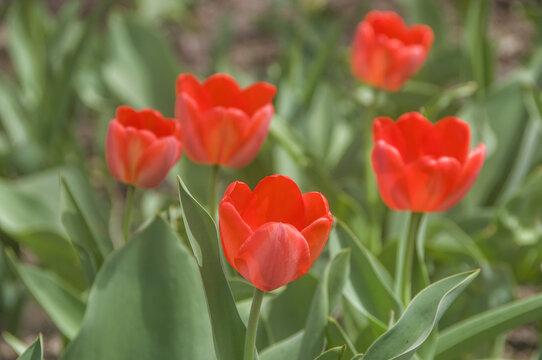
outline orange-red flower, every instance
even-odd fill
[[[383,117],[375,119],[373,126],[374,147],[372,153],[372,163],[376,176],[380,193],[385,203],[394,210],[409,210],[415,212],[433,212],[444,211],[454,206],[464,197],[475,181],[483,164],[485,156],[485,145],[480,144],[470,152],[470,126],[459,118],[446,117],[434,125],[419,113],[413,112],[402,115],[396,123],[391,118]]]
[[[364,20],[358,25],[353,43],[351,57],[351,67],[354,75],[361,80],[379,88],[392,92],[399,90],[405,81],[418,71],[425,61],[432,44],[434,36],[431,28],[425,25],[416,25],[407,27],[401,17],[397,13],[386,11],[371,11],[366,16]]]
[[[179,159],[181,155],[181,126],[176,120],[164,118],[160,112],[150,109],[137,111],[127,106],[120,106],[117,110],[115,119],[110,122],[107,134],[106,145],[106,158],[109,169],[114,178],[120,181],[144,188],[152,188],[158,186],[164,179],[171,168]]]
[[[297,279],[306,273],[319,256],[327,240],[333,221],[327,201],[321,193],[313,192],[302,194],[295,182],[286,176],[274,175],[263,179],[252,192],[244,182],[234,182],[228,187],[219,206],[219,226],[222,244],[227,260],[246,279],[262,291],[270,291]]]
[[[183,145],[188,156],[195,162],[233,167],[238,168],[246,165],[254,159],[262,145],[266,137],[274,110],[271,102],[277,90],[273,85],[263,82],[257,82],[243,90],[238,85],[232,77],[226,74],[215,74],[202,83],[191,74],[180,74],[177,80],[176,87],[177,98],[176,115],[183,127]]]

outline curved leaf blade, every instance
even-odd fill
[[[52,274],[42,270],[21,264],[8,251],[8,258],[12,266],[28,291],[32,296],[45,311],[61,332],[65,336],[69,339],[73,339],[79,330],[82,322],[85,309],[85,305],[82,299],[78,296],[77,292]]]
[[[407,360],[413,357],[416,351],[427,339],[444,313],[455,299],[474,278],[479,274],[479,270],[457,274],[443,279],[425,288],[412,300],[397,323],[372,344],[363,358],[365,360]]]
[[[62,359],[66,360],[131,359],[152,360],[157,359],[207,359],[213,356],[211,331],[201,282],[197,267],[192,257],[183,246],[169,225],[160,218],[155,218],[151,223],[133,237],[122,247],[109,256],[98,273],[90,292],[87,309],[81,330],[74,340],[68,347]]]
[[[19,356],[17,360],[43,360],[43,342],[42,335],[40,334],[33,344],[29,347]]]
[[[310,360],[320,354],[324,344],[324,338],[328,315],[332,311],[335,304],[338,300],[338,294],[341,294],[348,274],[350,259],[350,249],[344,249],[337,253],[327,266],[316,290],[311,305],[305,328],[305,331],[300,351],[298,356],[298,360]]]
[[[474,348],[478,345],[492,339],[496,336],[509,330],[534,320],[542,318],[542,294],[538,294],[531,297],[504,305],[487,311],[462,321],[446,329],[439,334],[438,339],[436,355],[441,359],[455,358],[460,354]]]
[[[213,333],[215,351],[219,360],[235,360],[243,358],[245,333],[246,329],[240,317],[229,285],[224,274],[220,256],[217,233],[215,224],[207,212],[189,192],[182,180],[178,176],[178,184],[180,200],[184,223],[193,248],[196,244],[200,250],[200,272],[206,296]]]

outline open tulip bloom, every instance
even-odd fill
[[[107,134],[106,145],[106,160],[110,171],[114,178],[122,182],[134,185],[143,188],[153,188],[159,185],[165,178],[169,171],[180,158],[182,149],[181,140],[181,126],[176,120],[164,118],[160,112],[150,109],[137,111],[127,106],[120,106],[117,110],[115,119],[110,122]]]
[[[357,27],[351,53],[351,66],[353,74],[358,78],[376,87],[392,92],[399,90],[403,84],[407,80],[419,70],[425,61],[432,44],[434,36],[431,28],[425,25],[406,26],[402,18],[394,12],[388,11],[371,11]]]
[[[226,74],[215,74],[201,84],[192,74],[180,74],[177,80],[176,87],[177,98],[176,115],[183,127],[183,143],[188,157],[196,162],[237,168],[245,166],[255,158],[267,135],[274,109],[271,103],[277,89],[269,83],[259,82],[253,84],[245,89],[241,89],[232,77]]]
[[[319,256],[326,243],[333,221],[326,198],[318,192],[301,193],[296,183],[286,176],[274,175],[264,178],[252,191],[245,183],[237,181],[228,187],[219,206],[219,226],[222,245],[228,262],[246,279],[259,289],[265,291],[271,291],[297,279],[306,273]]]
[[[374,147],[372,153],[372,163],[381,196],[386,205],[395,210],[408,210],[414,212],[435,212],[444,211],[454,206],[464,197],[475,181],[483,164],[486,150],[484,144],[480,144],[470,152],[470,126],[460,119],[453,117],[446,117],[434,125],[418,112],[403,114],[396,122],[386,117],[377,118],[373,124]]]

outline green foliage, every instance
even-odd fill
[[[181,244],[169,225],[157,217],[138,233],[121,249],[117,250],[109,256],[95,280],[89,294],[88,304],[81,329],[77,336],[69,346],[62,358],[82,360],[113,357],[119,359],[137,358],[142,359],[171,358],[204,359],[212,356],[212,338],[203,289],[195,261]]]
[[[379,359],[459,360],[502,357],[501,345],[506,332],[525,323],[542,319],[541,294],[515,301],[518,285],[538,289],[542,256],[542,9],[536,2],[524,2],[397,0],[385,4],[403,15],[407,24],[424,23],[435,31],[435,41],[424,67],[399,92],[378,94],[352,77],[348,58],[353,31],[366,12],[381,5],[378,0],[344,5],[330,1],[269,1],[254,6],[264,12],[246,19],[253,5],[232,9],[218,3],[192,0],[135,0],[128,6],[109,0],[100,0],[89,6],[80,1],[61,2],[52,12],[47,1],[19,0],[0,6],[1,27],[6,36],[0,78],[0,315],[7,331],[3,336],[24,360],[42,359],[43,343],[41,336],[28,348],[19,340],[20,318],[27,296],[36,301],[66,340],[62,359],[241,359],[252,287],[223,260],[216,222],[200,204],[208,198],[209,167],[192,162],[185,153],[162,186],[134,198],[134,226],[141,229],[124,245],[119,241],[125,190],[110,177],[104,157],[106,127],[119,105],[157,109],[169,118],[175,116],[175,79],[180,72],[191,72],[201,79],[220,70],[233,74],[245,86],[255,81],[268,81],[277,86],[274,116],[266,142],[254,162],[242,169],[221,169],[218,176],[218,196],[231,181],[243,180],[252,188],[263,176],[278,173],[292,177],[304,192],[319,191],[325,195],[336,220],[324,252],[307,275],[264,296],[257,342],[260,360],[308,359]],[[482,142],[487,146],[487,157],[479,177],[466,198],[449,212],[428,215],[417,243],[413,288],[420,294],[403,306],[394,287],[395,261],[408,216],[385,208],[364,172],[371,167],[364,149],[373,116],[397,117],[409,111],[421,111],[433,122],[445,116],[459,116],[472,126],[471,148]]]

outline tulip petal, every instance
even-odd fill
[[[317,192],[310,192],[302,195],[304,204],[305,214],[305,226],[308,226],[321,217],[330,216],[329,207],[327,200],[321,193]]]
[[[443,157],[436,160],[428,157],[423,157],[418,160],[405,166],[405,173],[409,190],[410,202],[410,206],[409,210],[417,212],[431,212],[435,210],[449,194],[461,171],[461,165],[456,159],[448,157]]]
[[[241,93],[238,99],[235,107],[242,109],[249,117],[253,117],[256,112],[266,105],[270,104],[276,93],[276,87],[270,83],[262,82],[257,82],[244,89]]]
[[[446,117],[438,122],[435,126],[435,130],[439,135],[439,141],[441,148],[441,156],[447,156],[456,158],[462,164],[466,161],[470,148],[470,128],[469,124],[456,117]]]
[[[301,233],[306,240],[309,248],[310,254],[310,264],[312,265],[317,259],[321,253],[327,241],[332,225],[333,219],[330,213],[328,216],[319,218],[304,229]]]
[[[265,178],[256,186],[248,203],[242,214],[243,219],[254,231],[263,224],[269,222],[281,222],[291,224],[299,230],[303,230],[305,217],[303,200],[301,192],[295,182],[286,176],[274,175]]]
[[[310,257],[309,248],[305,239],[298,230],[291,225],[273,222],[266,224],[253,233],[240,248],[235,260],[235,267],[241,275],[259,289],[265,291],[270,291],[297,279],[306,273],[310,267]]]
[[[231,167],[237,168],[245,166],[253,160],[266,139],[273,114],[273,106],[269,104],[260,109],[252,118],[250,126],[244,131],[243,138],[239,147],[233,152],[228,160],[227,165]]]
[[[398,150],[380,139],[374,147],[371,156],[373,168],[376,175],[379,191],[383,200],[387,206],[395,210],[408,210],[410,207],[410,202],[408,186],[404,173],[404,163]]]
[[[437,207],[436,211],[445,211],[454,206],[463,198],[473,185],[482,167],[485,157],[486,149],[484,144],[479,144],[469,155],[457,180],[446,199]]]
[[[224,194],[222,201],[226,201],[231,203],[236,208],[239,213],[243,212],[250,199],[252,192],[247,184],[240,181],[235,181],[229,185]]]
[[[210,162],[216,164],[227,164],[230,158],[244,141],[244,134],[249,124],[250,120],[245,113],[238,109],[233,108],[215,107],[205,113],[201,125],[203,128],[203,142]]]
[[[106,141],[106,160],[110,172],[115,179],[125,182],[129,173],[128,172],[126,159],[128,158],[126,151],[128,146],[127,143],[127,138],[124,127],[119,123],[117,119],[113,119],[110,123],[108,129]]]
[[[391,118],[387,117],[379,117],[374,120],[372,129],[373,133],[373,140],[376,144],[380,140],[381,140],[397,149],[402,154],[405,150],[405,144],[402,133]]]
[[[180,158],[181,154],[181,144],[174,138],[170,136],[161,138],[148,147],[142,155],[137,163],[134,182],[138,186],[144,188],[153,188],[159,185],[165,178],[170,170]]]
[[[241,90],[235,80],[229,74],[214,74],[203,83],[203,88],[210,100],[211,106],[216,107],[218,106],[223,107],[233,107],[241,92]]]
[[[138,163],[141,157],[146,151],[156,140],[154,134],[149,131],[136,129],[131,127],[125,128],[126,140],[125,157],[126,177],[125,181],[134,185],[137,177],[137,169]]]
[[[200,111],[204,111],[211,107],[211,101],[209,97],[197,78],[191,74],[180,74],[176,81],[176,93],[177,97],[184,94],[192,98],[199,107]]]
[[[417,24],[419,25],[414,25],[410,27],[404,41],[407,45],[418,44],[424,47],[426,53],[429,52],[434,40],[434,35],[433,31],[429,26],[421,24]]]
[[[405,145],[404,149],[398,149],[401,153],[404,162],[409,163],[416,160],[422,156],[427,155],[431,155],[438,156],[438,153],[432,153],[439,147],[434,143],[438,143],[438,139],[433,135],[434,131],[432,123],[421,114],[417,112],[411,112],[402,115],[397,121],[396,125],[401,133]]]
[[[182,127],[182,142],[187,155],[191,160],[198,162],[206,163],[210,162],[207,152],[204,146],[202,135],[201,124],[202,120],[200,111],[194,99],[189,96],[183,94],[177,98],[177,117],[179,120]]]
[[[253,231],[245,222],[241,217],[238,211],[232,203],[227,201],[221,201],[219,207],[219,228],[221,241],[224,253],[229,263],[234,267],[236,266],[234,260],[242,244],[252,235]]]

